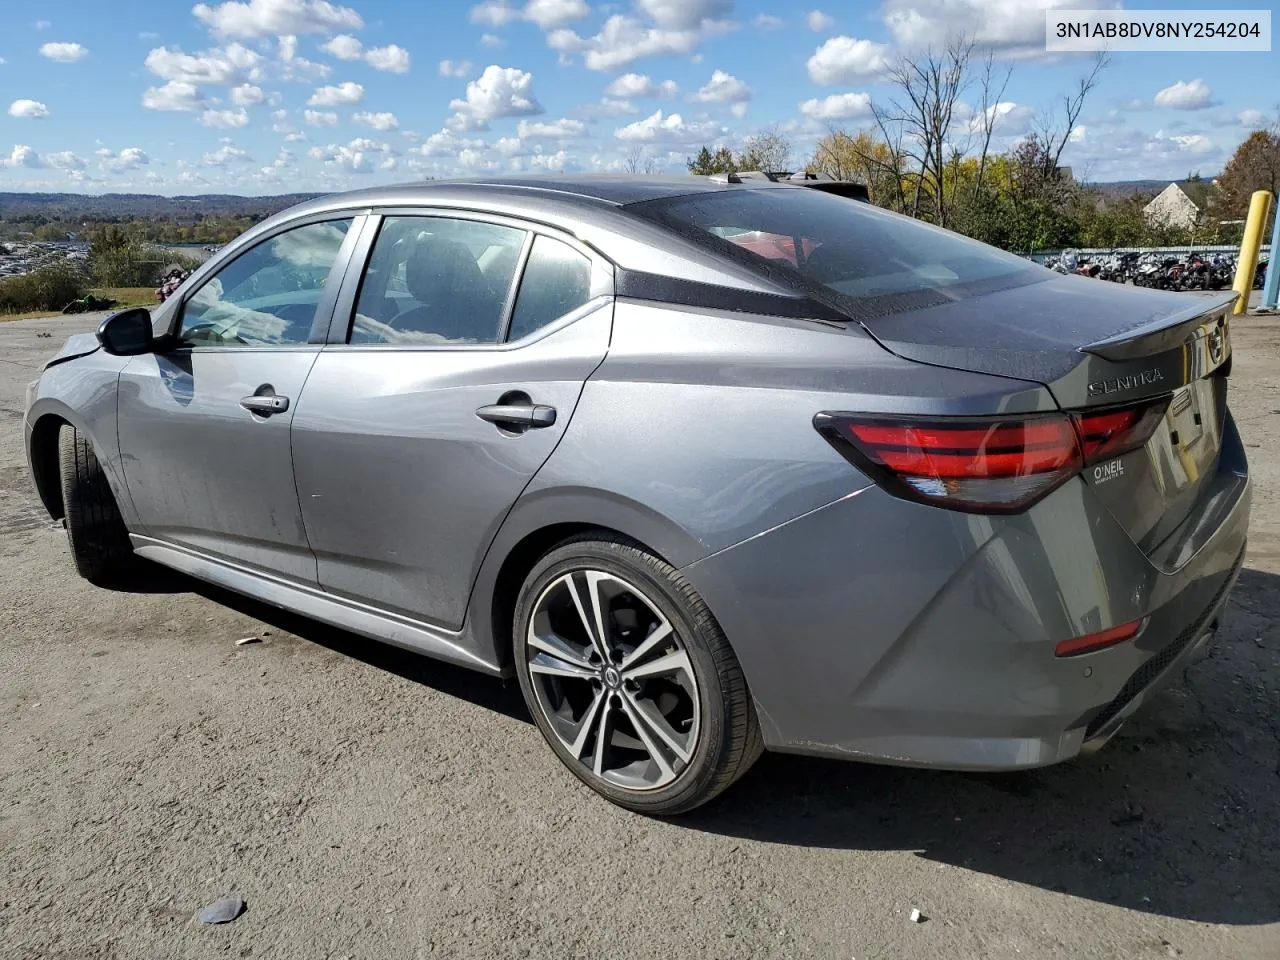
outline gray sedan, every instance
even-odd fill
[[[672,815],[702,804],[741,776],[764,749],[955,769],[1011,770],[1055,763],[1099,746],[1208,639],[1242,559],[1251,498],[1245,455],[1226,402],[1231,353],[1226,301],[1195,300],[1056,274],[1014,256],[854,200],[834,186],[718,178],[565,177],[414,184],[317,199],[279,214],[224,247],[157,310],[116,313],[92,336],[73,337],[30,387],[25,429],[30,467],[45,507],[65,521],[77,570],[96,584],[145,576],[149,560],[369,637],[502,677],[516,677],[535,722],[565,766],[602,795],[635,811]]]

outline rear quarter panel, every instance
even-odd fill
[[[825,410],[956,413],[1025,412],[1053,409],[1052,400],[1039,385],[931,367],[892,356],[855,325],[825,324],[618,300],[608,356],[587,382],[566,434],[511,511],[482,566],[473,596],[471,627],[481,648],[491,643],[486,616],[502,561],[521,540],[556,524],[603,526],[632,538],[679,569],[870,486],[870,481],[832,448],[813,426],[813,415]]]

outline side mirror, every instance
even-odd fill
[[[139,307],[118,312],[104,319],[97,330],[97,338],[104,350],[110,354],[120,356],[133,356],[152,352],[155,347],[150,313],[147,309]]]

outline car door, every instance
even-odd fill
[[[170,349],[134,358],[124,369],[119,382],[118,431],[126,484],[145,536],[314,585],[316,564],[306,539],[293,476],[289,434],[296,401],[320,351],[344,270],[357,236],[356,217],[332,216],[276,231],[217,269],[186,297],[175,319]]]
[[[382,220],[357,293],[353,268],[335,314],[331,343],[318,357],[293,422],[293,451],[302,512],[324,589],[404,616],[455,629],[461,625],[479,564],[508,511],[563,435],[586,380],[606,354],[612,319],[612,271],[608,264],[570,240],[497,218],[452,214],[436,216],[387,216]]]

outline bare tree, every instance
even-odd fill
[[[974,44],[970,38],[960,36],[949,39],[941,53],[929,50],[921,57],[903,57],[888,70],[887,80],[897,91],[884,103],[872,103],[873,115],[885,141],[890,144],[900,144],[903,152],[917,167],[911,213],[919,217],[922,203],[926,198],[931,202],[935,221],[945,226],[950,212],[945,174],[947,164],[963,154],[966,148],[953,141],[952,130],[957,104],[970,82],[968,72]]]
[[[657,160],[642,146],[636,145],[631,148],[623,159],[623,170],[629,174],[654,174],[657,169]]]
[[[1035,141],[1046,166],[1042,173],[1046,180],[1052,177],[1060,165],[1060,159],[1066,145],[1070,139],[1088,96],[1095,87],[1101,73],[1111,63],[1107,52],[1100,51],[1092,57],[1089,71],[1079,79],[1074,91],[1063,97],[1061,114],[1055,109],[1042,114],[1037,118],[1031,139]]]
[[[747,138],[743,149],[736,162],[740,170],[759,170],[769,172],[789,172],[792,149],[791,141],[775,127],[774,127]]]
[[[980,111],[977,117],[979,124],[978,134],[981,140],[978,166],[973,189],[973,197],[976,201],[981,194],[991,144],[995,127],[999,117],[999,105],[1002,101],[1012,73],[1012,67],[1006,67],[1001,77],[995,74],[994,51],[989,49],[984,61],[983,72],[979,82],[981,89]]]

